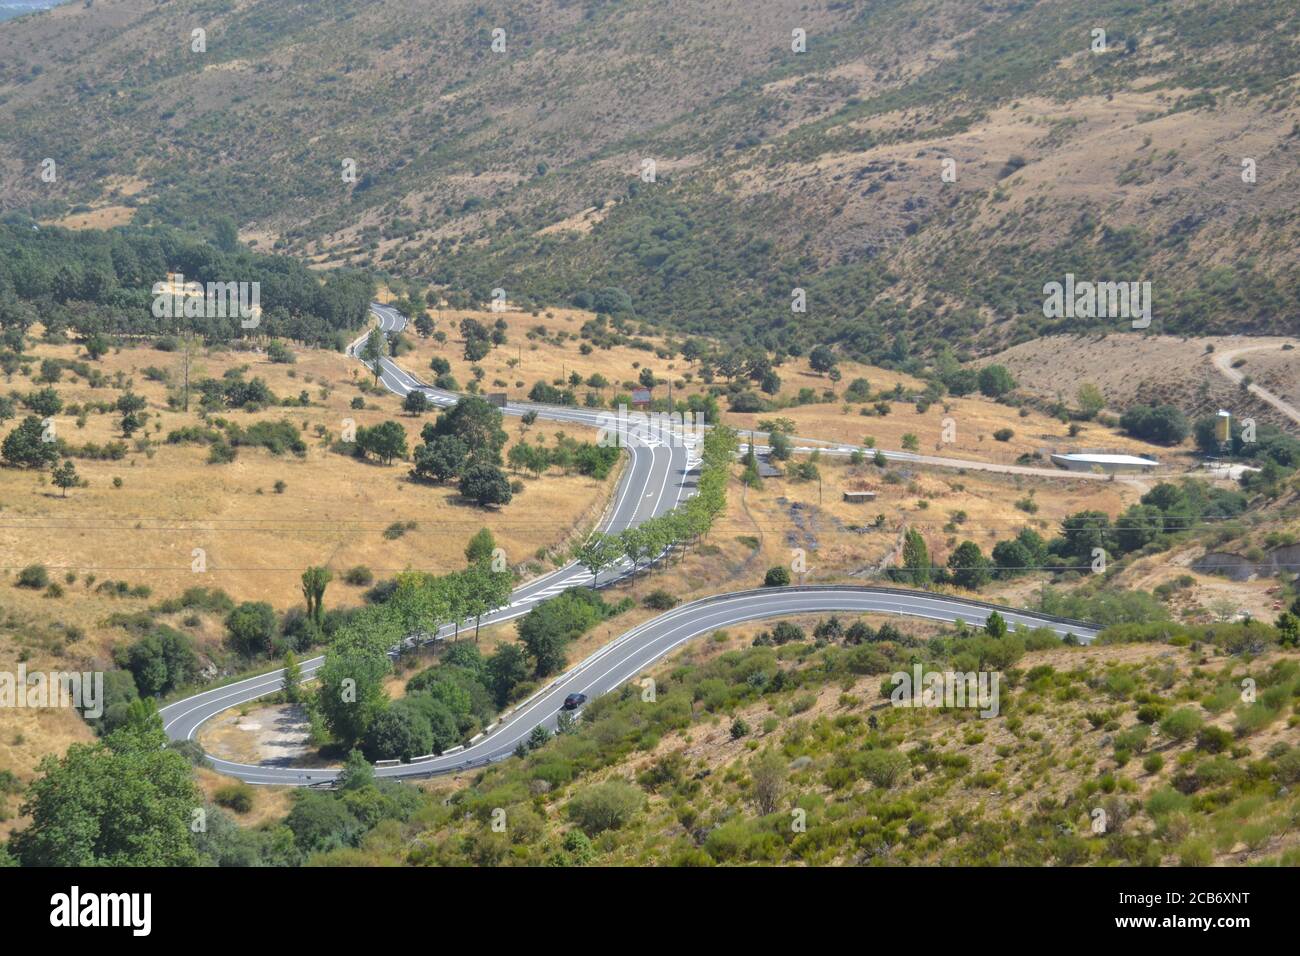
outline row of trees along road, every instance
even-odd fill
[[[671,511],[615,534],[595,533],[576,549],[574,557],[593,574],[593,587],[598,582],[600,573],[615,566],[623,559],[630,561],[634,571],[644,562],[653,562],[673,548],[698,542],[707,534],[716,518],[726,508],[726,486],[731,464],[739,446],[735,431],[718,425],[710,430],[704,438],[698,493]]]

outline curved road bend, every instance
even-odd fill
[[[766,618],[829,612],[897,614],[951,623],[960,620],[981,626],[991,610],[998,610],[1012,627],[1048,627],[1060,635],[1073,634],[1083,643],[1091,642],[1099,631],[1095,625],[938,594],[887,588],[812,586],[740,592],[697,600],[642,623],[599,650],[503,717],[490,733],[465,748],[403,764],[377,767],[376,775],[391,778],[425,777],[465,770],[506,759],[538,724],[553,729],[565,696],[580,692],[591,698],[616,688],[636,677],[686,641],[717,629]],[[278,671],[201,694],[167,708],[168,733],[175,739],[191,738],[204,721],[232,706],[279,690],[283,673]],[[334,769],[307,770],[273,765],[248,765],[208,757],[213,769],[255,784],[298,785],[328,784],[338,774]]]
[[[626,444],[630,460],[599,528],[612,534],[671,510],[694,491],[699,450],[690,443],[663,443],[653,439],[644,440],[632,435]],[[172,739],[189,739],[201,722],[227,708],[279,690],[283,671],[277,671],[214,689],[174,703],[161,710],[165,730]],[[482,625],[499,624],[523,615],[536,605],[572,587],[592,584],[592,574],[573,561],[556,570],[533,580],[514,591],[507,606],[482,617]],[[386,358],[381,361],[380,380],[399,397],[417,389],[424,391],[432,403],[446,408],[459,400],[454,393],[430,388]],[[596,413],[579,409],[511,403],[502,411],[513,416],[535,409],[539,418],[598,427],[601,423]],[[376,303],[371,306],[383,332],[401,331],[407,320],[395,310]],[[303,679],[311,677],[325,660],[321,655],[301,662]],[[631,570],[626,561],[605,573],[605,581],[611,581]],[[439,630],[438,640],[454,634],[454,623]],[[348,346],[348,353],[355,357],[364,336]]]
[[[379,768],[382,777],[427,776],[503,759],[538,723],[552,727],[563,696],[579,691],[591,697],[617,687],[691,637],[731,624],[774,616],[831,611],[896,613],[945,621],[982,622],[990,606],[939,595],[880,588],[809,587],[737,593],[693,602],[638,626],[566,673],[499,723],[490,735],[464,750],[403,765]],[[602,528],[613,533],[674,508],[692,489],[692,472],[699,462],[694,447],[633,440],[628,449],[631,458]],[[229,708],[279,691],[284,672],[277,670],[195,695],[161,709],[165,729],[171,739],[192,739],[202,723]],[[497,624],[519,617],[537,604],[569,588],[591,583],[590,573],[573,562],[514,591],[510,605],[484,617],[482,624]],[[307,785],[331,781],[338,771],[238,764],[209,757],[216,770],[258,784]],[[458,401],[456,394],[429,387],[385,357],[380,363],[380,380],[398,396],[421,389],[434,404],[445,407]],[[1011,625],[1046,626],[1090,641],[1098,631],[1091,625],[1008,608],[999,608]],[[514,416],[534,409],[540,418],[599,427],[598,413],[572,408],[509,403],[503,411]],[[392,308],[375,303],[371,307],[383,332],[404,329],[407,320]],[[300,663],[304,680],[310,678],[325,660],[322,655]],[[611,581],[628,570],[625,564],[608,574]],[[452,624],[438,631],[440,640],[454,633]],[[347,347],[354,357],[365,336]],[[914,458],[906,453],[893,453],[899,458]]]

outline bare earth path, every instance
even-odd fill
[[[1242,383],[1245,374],[1231,366],[1232,360],[1239,355],[1250,352],[1280,348],[1279,344],[1269,344],[1243,347],[1215,354],[1213,358],[1214,364],[1218,370],[1236,384]],[[1300,409],[1253,382],[1246,387],[1248,391],[1269,404],[1296,423],[1300,425]]]

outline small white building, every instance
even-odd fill
[[[1052,454],[1051,461],[1058,467],[1075,472],[1134,473],[1150,472],[1160,464],[1157,460],[1137,456],[1120,454],[1080,453]]]

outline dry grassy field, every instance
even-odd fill
[[[828,387],[837,393],[837,400],[750,414],[728,412],[722,399],[723,422],[743,431],[758,428],[759,421],[780,417],[793,421],[797,436],[860,445],[872,439],[877,447],[900,450],[904,434],[916,435],[920,452],[1011,464],[1022,454],[1100,447],[1154,456],[1176,468],[1183,460],[1174,453],[1094,423],[1082,423],[1082,431],[1073,437],[1062,422],[1031,408],[1023,418],[1015,408],[977,397],[949,398],[920,413],[912,403],[893,400],[888,415],[875,414],[872,406],[843,401],[845,388],[857,378],[867,379],[873,393],[902,388],[921,390],[925,384],[907,374],[849,361],[840,361],[840,383],[810,369],[807,357],[788,360],[777,369],[783,383],[778,398],[788,399],[809,388],[820,398]],[[486,391],[505,391],[512,398],[524,398],[536,382],[556,383],[576,372],[585,384],[572,387],[580,402],[591,390],[606,404],[618,394],[632,391],[643,368],[650,368],[660,380],[672,380],[674,400],[708,390],[697,374],[699,369],[680,356],[662,360],[653,352],[622,345],[582,353],[579,330],[594,314],[577,309],[548,309],[535,316],[511,307],[499,312],[431,308],[428,313],[448,339],[445,343],[408,334],[414,348],[398,358],[400,365],[431,382],[430,360],[436,357],[446,360],[461,387],[473,380],[473,363],[466,360],[458,323],[469,317],[489,326],[504,319],[508,341],[477,364],[484,372],[480,387]],[[643,338],[658,349],[673,340],[648,330]],[[942,442],[946,418],[953,419],[956,441]],[[609,384],[598,388],[585,383],[593,375],[601,375]],[[992,436],[1001,429],[1011,429],[1013,436],[1003,443]],[[667,384],[656,387],[655,398],[668,396]]]
[[[259,420],[287,420],[300,427],[309,450],[303,458],[242,446],[233,464],[208,464],[205,447],[165,443],[170,430],[199,423],[195,396],[189,414],[167,408],[167,392],[183,381],[183,354],[143,347],[116,349],[95,365],[111,379],[117,374],[148,401],[148,420],[122,461],[74,460],[86,487],[71,489],[65,498],[44,473],[0,467],[0,668],[12,671],[22,659],[30,667],[105,666],[127,632],[106,622],[113,612],[137,612],[195,586],[224,589],[235,601],[265,600],[281,611],[302,604],[299,576],[307,565],[324,565],[336,572],[325,598],[327,607],[358,604],[363,590],[341,580],[346,569],[365,564],[378,579],[410,567],[440,573],[464,566],[463,546],[477,529],[488,526],[513,563],[524,564],[596,522],[617,482],[618,471],[603,481],[555,472],[530,480],[511,504],[494,511],[462,502],[454,487],[412,483],[405,462],[384,466],[330,450],[326,437],[338,438],[346,418],[362,427],[393,419],[403,424],[413,449],[423,423],[435,417],[402,415],[399,399],[387,393],[366,393],[364,411],[349,407],[363,374],[358,363],[339,353],[296,349],[294,364],[272,364],[263,352],[196,351],[191,360],[191,382],[246,365],[245,378],[261,377],[279,398],[307,392],[312,406],[224,414],[245,427]],[[77,715],[57,711],[12,711],[0,731],[0,766],[28,778],[40,756],[92,735]],[[66,412],[55,416],[57,434],[75,446],[121,440],[117,413],[89,413],[83,428]],[[190,634],[201,651],[215,649],[225,634],[219,619],[174,614],[168,622]],[[123,391],[109,387],[95,389],[66,370],[55,387],[66,403],[114,402]],[[14,586],[20,568],[43,563],[63,596]],[[78,358],[78,346],[35,344],[27,352],[37,358]],[[150,589],[147,596],[111,596],[97,588],[107,580]],[[40,386],[18,373],[5,383],[6,390],[26,393]],[[553,443],[556,430],[539,422],[528,435]],[[206,573],[192,571],[194,548],[206,552]],[[398,538],[384,537],[389,525],[415,523]],[[594,430],[567,428],[573,438],[593,440]],[[146,378],[147,367],[164,371],[167,382]],[[506,423],[511,444],[521,438],[517,427]]]

